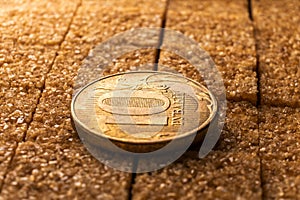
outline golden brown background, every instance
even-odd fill
[[[300,90],[299,86],[300,72],[300,1],[296,0],[204,0],[134,0],[0,0],[0,193],[0,199],[171,199],[300,199]],[[70,110],[74,79],[83,60],[94,46],[116,34],[135,27],[163,27],[180,31],[195,40],[211,55],[222,74],[227,92],[228,106],[226,122],[219,144],[205,159],[198,159],[195,152],[189,152],[176,162],[165,168],[156,172],[133,175],[111,169],[100,163],[87,152],[71,125]],[[169,52],[147,49],[134,52],[124,56],[105,69],[106,74],[135,69],[135,66],[156,61],[199,81],[199,75],[194,68],[181,58]]]

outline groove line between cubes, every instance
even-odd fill
[[[255,42],[256,62],[256,66],[257,86],[257,100],[256,105],[258,112],[258,117],[257,121],[258,125],[258,150],[258,154],[260,162],[260,177],[261,195],[261,199],[265,199],[265,194],[263,185],[264,185],[263,169],[262,160],[262,155],[261,155],[259,150],[260,148],[260,143],[261,139],[260,134],[260,125],[261,117],[260,119],[261,111],[261,102],[260,83],[260,65],[259,61],[258,44],[259,41],[257,39],[257,30],[254,22],[255,22],[254,16],[253,13],[253,0],[247,0],[248,4],[248,12],[249,18],[252,22],[253,30],[253,35]]]
[[[162,29],[160,30],[159,41],[158,47],[156,51],[155,62],[154,67],[154,71],[158,71],[159,65],[158,67],[161,53],[161,50],[163,43],[165,31],[164,29],[166,28],[167,17],[169,5],[170,4],[170,0],[167,0],[165,8],[163,15],[161,26]]]

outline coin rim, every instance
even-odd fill
[[[118,142],[121,142],[130,144],[148,144],[163,143],[168,142],[175,139],[175,140],[184,138],[189,137],[189,136],[198,132],[203,129],[211,123],[215,117],[217,112],[218,108],[217,102],[215,97],[209,90],[209,89],[200,83],[194,80],[184,76],[177,74],[169,72],[164,72],[147,70],[143,70],[141,71],[123,72],[110,75],[104,76],[89,83],[76,92],[75,96],[73,96],[71,104],[71,115],[75,124],[79,126],[91,134],[111,140]],[[75,109],[75,104],[76,100],[80,93],[90,86],[99,81],[112,77],[127,74],[131,74],[133,73],[151,73],[164,74],[168,74],[176,76],[187,79],[187,80],[192,82],[198,86],[206,90],[210,97],[213,103],[213,108],[212,112],[209,117],[206,121],[196,128],[183,134],[179,135],[177,135],[173,138],[168,139],[168,138],[160,140],[156,140],[152,141],[153,140],[137,141],[138,140],[133,141],[127,138],[127,139],[123,138],[115,137],[101,133],[96,132],[98,131],[91,130],[84,124],[79,120],[76,114]]]

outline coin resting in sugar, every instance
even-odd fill
[[[75,104],[76,114],[83,124],[89,127],[93,122],[94,132],[97,134],[124,141],[141,142],[165,141],[174,139],[174,137],[194,133],[209,123],[213,116],[216,108],[215,102],[212,96],[205,87],[191,80],[178,75],[168,73],[156,72],[136,72],[113,75],[95,82],[85,88],[85,92],[78,95],[77,100]]]

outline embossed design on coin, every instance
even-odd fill
[[[217,107],[216,102],[212,94],[202,85],[194,81],[175,74],[163,72],[154,72],[146,71],[144,72],[135,72],[118,74],[102,78],[88,85],[79,92],[74,102],[72,114],[75,122],[77,122],[86,130],[90,133],[100,137],[104,137],[123,144],[150,144],[165,143],[175,139],[186,137],[196,132],[205,128],[211,121],[216,113]]]
[[[113,91],[103,94],[98,100],[98,106],[103,110],[109,113],[116,114],[121,114],[125,115],[129,114],[136,115],[143,115],[159,113],[164,111],[170,106],[170,102],[168,98],[167,98],[161,94],[154,91],[147,91],[147,96],[150,96],[145,98],[145,92],[141,90],[138,90],[134,92],[130,90],[121,90],[117,91]]]

